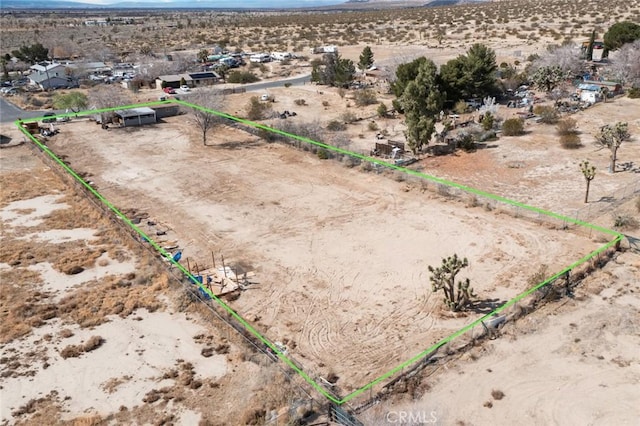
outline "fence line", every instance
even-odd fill
[[[289,379],[292,384],[308,398],[312,405],[322,409],[327,404],[318,402],[307,389],[295,380],[298,376],[278,362],[279,358],[270,352],[267,347],[254,339],[252,335],[248,334],[244,326],[237,322],[223,312],[218,312],[218,305],[209,303],[210,299],[205,298],[192,283],[190,278],[181,274],[177,274],[177,270],[170,264],[165,263],[154,248],[143,240],[124,222],[118,219],[106,205],[95,198],[93,194],[83,185],[66,172],[57,162],[36,145],[29,143],[28,145],[31,149],[51,170],[74,190],[83,195],[95,207],[106,216],[119,232],[126,235],[136,242],[137,246],[148,252],[158,267],[166,272],[175,282],[179,283],[191,299],[201,303],[218,320],[235,331],[242,341],[252,349],[265,356]]]
[[[464,335],[481,325],[486,329],[484,322],[516,305],[533,293],[553,282],[560,276],[589,261],[614,245],[618,246],[623,235],[610,230],[515,201],[426,174],[361,154],[281,131],[267,126],[215,111],[201,108],[206,111],[235,123],[261,137],[266,135],[271,142],[282,138],[298,148],[316,153],[322,152],[327,158],[346,159],[380,173],[386,172],[403,173],[403,179],[418,181],[426,189],[433,189],[442,196],[449,198],[466,199],[477,203],[479,198],[487,210],[497,209],[501,212],[532,218],[542,223],[547,222],[555,229],[566,229],[568,223],[614,236],[613,240],[544,281],[520,294],[496,309],[450,335],[416,356],[341,399],[322,387],[303,370],[299,363],[293,362],[260,334],[234,311],[216,297],[219,307],[226,309],[226,315],[238,321],[238,327],[231,325],[247,340],[249,334],[270,349],[295,372],[324,396],[338,405],[344,404],[368,391],[372,393],[374,388],[386,380],[404,373],[405,368],[413,369],[415,365],[440,348],[451,348],[454,341]],[[86,187],[120,218],[127,219],[102,196],[91,188]],[[69,168],[61,162],[59,163],[82,184],[88,186]],[[127,220],[126,224],[141,236],[145,234]],[[189,276],[190,281],[195,280],[180,264],[175,266]],[[149,242],[164,256],[168,255],[152,241]],[[197,107],[180,100],[175,103],[190,107]],[[50,152],[53,160],[61,161]],[[261,344],[255,345],[259,350]],[[32,138],[43,149],[37,140]]]

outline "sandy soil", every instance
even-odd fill
[[[478,293],[493,306],[525,289],[528,270],[544,263],[555,271],[597,247],[597,242],[562,231],[555,231],[527,221],[518,221],[455,202],[446,202],[407,184],[326,161],[279,144],[268,144],[235,129],[217,129],[211,146],[203,146],[196,138],[189,138],[189,121],[180,116],[151,128],[101,131],[100,143],[85,138],[96,125],[85,121],[64,124],[63,133],[50,141],[50,146],[80,171],[91,173],[91,179],[103,195],[122,208],[133,208],[147,213],[185,247],[184,255],[202,268],[210,265],[211,251],[224,255],[228,262],[259,271],[256,284],[231,305],[274,341],[288,342],[290,353],[317,376],[339,375],[344,390],[352,390],[403,362],[474,317],[446,318],[439,313],[440,298],[431,296],[427,267],[454,253],[468,257],[472,266],[466,272]]]
[[[414,402],[400,401],[379,406],[362,415],[362,420],[369,425],[389,424],[401,414],[425,418],[433,412],[438,424],[486,425],[500,419],[500,423],[518,423],[536,425],[580,425],[601,423],[633,426],[640,416],[640,360],[638,355],[640,316],[638,293],[640,289],[640,261],[637,253],[628,252],[619,255],[604,268],[585,280],[577,289],[573,298],[554,303],[502,329],[502,337],[484,344],[426,374],[422,395]]]
[[[0,424],[147,424],[161,422],[179,424],[230,424],[245,424],[255,419],[280,415],[283,421],[288,418],[288,410],[276,411],[298,400],[290,387],[284,387],[282,374],[263,356],[252,355],[252,351],[235,342],[238,336],[217,323],[201,305],[192,303],[181,288],[169,286],[167,274],[141,249],[111,230],[112,225],[84,199],[75,195],[24,146],[0,150],[0,215],[3,243],[0,253]]]

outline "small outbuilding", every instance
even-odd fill
[[[139,126],[147,124],[153,124],[157,122],[156,113],[153,109],[146,107],[141,107],[139,108],[135,108],[124,110],[115,111],[115,116],[114,121],[122,125],[122,127]]]

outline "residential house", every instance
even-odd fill
[[[74,87],[78,87],[78,82],[75,77],[68,75],[65,65],[55,62],[49,62],[45,61],[31,66],[30,68],[31,72],[28,77],[31,85],[36,85],[45,90],[61,88]]]

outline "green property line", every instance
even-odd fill
[[[403,167],[286,132],[221,112],[209,109],[183,101],[170,100],[149,102],[111,108],[107,108],[71,113],[60,114],[53,117],[41,117],[15,121],[16,125],[27,137],[105,205],[119,218],[170,262],[189,278],[190,282],[195,284],[241,324],[248,331],[275,353],[280,359],[297,373],[318,392],[334,403],[341,405],[366,391],[410,365],[422,359],[489,318],[496,315],[552,281],[623,240],[623,235],[614,231],[505,198]],[[338,399],[320,386],[271,342],[263,336],[241,316],[222,300],[216,296],[182,265],[174,260],[171,255],[133,223],[109,201],[83,179],[48,148],[26,130],[21,123],[34,122],[47,118],[61,118],[83,116],[139,107],[165,105],[172,103],[201,110],[236,122],[281,135],[329,150],[393,169],[428,180],[538,213],[571,223],[586,227],[615,236],[613,240],[580,259],[541,283],[518,295],[501,306],[434,344],[434,345],[398,366],[342,398]]]

